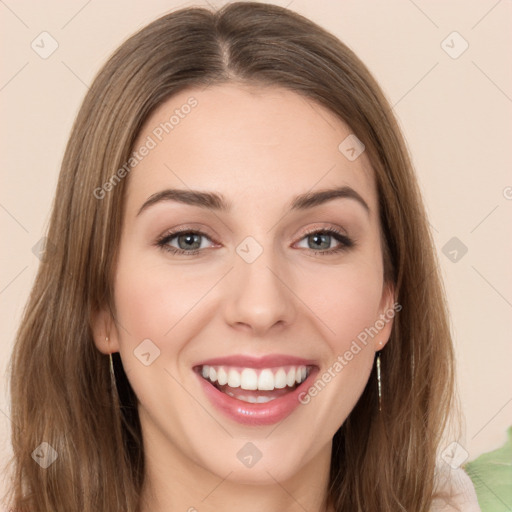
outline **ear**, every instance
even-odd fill
[[[375,323],[375,327],[378,331],[377,335],[374,338],[374,350],[379,351],[383,349],[389,340],[391,334],[394,318],[398,312],[402,309],[402,306],[396,302],[394,283],[384,283],[382,295],[379,310],[379,314]]]
[[[118,330],[109,310],[105,308],[94,312],[91,316],[90,322],[94,343],[97,349],[104,354],[109,354],[120,351]]]

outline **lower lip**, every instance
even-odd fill
[[[288,416],[300,405],[299,396],[302,392],[307,390],[311,381],[319,370],[314,367],[305,381],[292,391],[280,397],[265,403],[251,403],[242,401],[234,398],[220,391],[195,371],[205,393],[213,405],[230,418],[240,423],[253,426],[270,425],[281,421]]]

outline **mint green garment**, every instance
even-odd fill
[[[512,425],[507,431],[508,439],[502,447],[491,452],[485,453],[481,455],[476,459],[466,464],[464,469],[471,479],[474,485],[480,507],[482,512],[507,512],[512,511]]]

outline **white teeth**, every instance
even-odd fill
[[[251,403],[265,403],[273,400],[276,399],[272,397],[260,396],[257,397],[253,396],[241,396],[235,397],[235,396],[232,392],[228,391],[225,393],[232,397],[237,399],[240,400]]]
[[[278,389],[282,389],[282,388],[286,387],[287,384],[286,379],[287,381],[287,376],[285,371],[281,368],[276,372],[274,379],[274,387]]]
[[[237,369],[230,367],[203,365],[201,371],[201,375],[206,379],[213,383],[218,382],[219,386],[227,385],[233,388],[239,387],[246,390],[254,390],[271,391],[275,389],[281,389],[287,386],[292,387],[303,382],[307,377],[309,369],[305,366],[290,366],[270,369],[270,368],[260,370],[251,368]]]
[[[233,369],[230,369],[228,373],[228,380],[227,382],[228,386],[235,388],[240,386],[241,382],[241,376],[239,372]]]
[[[225,371],[223,367],[220,367],[217,372],[217,381],[219,385],[224,385],[226,384],[228,380],[228,376],[226,371]]]
[[[240,388],[247,390],[254,390],[258,389],[258,377],[256,372],[254,369],[246,368],[241,372],[241,383]]]
[[[266,369],[262,370],[258,378],[258,389],[261,390],[273,390],[274,388],[274,376],[271,370],[269,369]]]
[[[260,396],[256,398],[256,403],[266,403],[266,402],[274,400],[275,398],[263,396]],[[254,397],[246,397],[249,398],[249,399]]]
[[[292,387],[295,383],[295,376],[296,372],[294,367],[291,367],[287,375],[287,386],[288,386]]]

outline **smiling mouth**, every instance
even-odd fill
[[[265,403],[274,400],[294,391],[301,384],[306,380],[314,367],[310,365],[291,365],[269,368],[259,368],[224,366],[202,365],[193,369],[205,380],[221,392],[240,401],[251,403]]]

